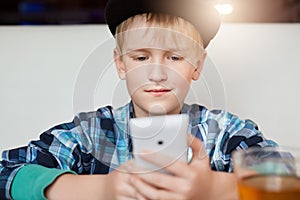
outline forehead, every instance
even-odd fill
[[[122,50],[126,51],[131,50],[144,48],[167,49],[175,50],[180,51],[191,49],[195,50],[198,49],[203,49],[202,45],[200,44],[192,38],[192,34],[189,35],[185,33],[183,33],[185,29],[184,23],[177,24],[177,27],[173,24],[163,23],[148,22],[145,16],[136,16],[129,25],[127,30],[123,32],[118,34],[117,38],[121,38],[122,42]]]

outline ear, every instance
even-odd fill
[[[193,74],[192,78],[194,81],[199,79],[203,68],[207,53],[205,52],[207,51],[203,51],[203,52],[199,60],[197,61],[195,70]]]
[[[122,58],[122,54],[121,56],[120,54],[116,48],[114,50],[114,60],[117,70],[119,77],[122,80],[124,80],[126,76],[126,72]]]

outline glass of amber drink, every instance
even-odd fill
[[[300,199],[300,148],[276,147],[266,147],[264,148],[252,147],[245,150],[238,150],[233,153],[234,172],[237,178],[240,200],[293,200]]]

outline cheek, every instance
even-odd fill
[[[132,95],[136,91],[142,87],[148,84],[149,83],[147,77],[147,73],[145,67],[137,67],[133,68],[127,69],[126,74],[126,82],[129,94]]]
[[[193,71],[194,73],[194,68],[187,66],[182,66],[184,67],[174,68],[169,68],[168,73],[168,78],[176,83],[176,85],[182,85],[182,87],[186,87],[190,85],[192,79]]]
[[[180,70],[181,71],[171,70],[168,74],[168,81],[173,83],[171,84],[175,86],[177,95],[180,96],[180,99],[184,98],[188,91],[189,91],[190,85],[192,78],[192,73],[191,75],[190,71],[186,71]]]

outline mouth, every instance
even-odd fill
[[[145,92],[154,96],[157,97],[164,95],[172,91],[171,90],[171,89],[160,88],[158,89],[150,89],[144,90]]]

